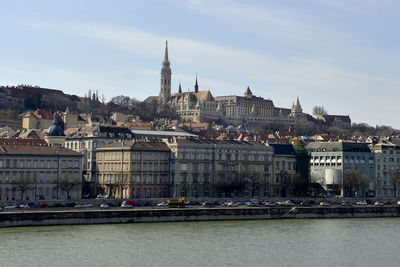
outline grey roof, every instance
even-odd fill
[[[351,152],[363,152],[370,153],[371,151],[367,143],[363,143],[343,142],[314,142],[307,145],[306,148],[308,151],[317,152],[327,151],[328,152],[336,151]]]
[[[197,137],[197,135],[192,134],[185,132],[167,131],[163,131],[145,130],[134,130],[136,129],[130,131],[136,136],[141,136],[139,135],[148,136],[152,136],[169,137]]]
[[[292,145],[290,144],[270,144],[270,146],[274,148],[274,154],[277,155],[288,155],[295,156],[295,152]]]

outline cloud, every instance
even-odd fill
[[[397,91],[400,86],[400,80],[387,78],[383,76],[367,74],[333,65],[326,61],[311,57],[294,57],[278,58],[250,50],[164,35],[144,32],[134,28],[121,27],[97,24],[69,23],[39,23],[31,26],[43,29],[80,36],[91,40],[97,44],[108,45],[113,49],[117,49],[133,57],[144,57],[161,63],[164,41],[168,38],[170,55],[174,79],[180,79],[192,87],[195,72],[199,73],[201,86],[206,89],[211,88],[213,95],[237,94],[241,95],[246,85],[255,86],[253,92],[264,97],[273,99],[278,106],[282,105],[288,107],[295,97],[299,96],[306,111],[311,112],[313,105],[324,105],[333,113],[367,114],[370,110],[368,106],[363,106],[362,102],[375,92],[380,92],[384,89],[388,95],[395,97],[399,95]],[[97,88],[95,81],[93,86],[78,76],[74,83]],[[144,72],[155,77],[159,75],[159,69],[148,70]],[[132,71],[139,72],[145,70],[133,64]],[[157,95],[158,91],[153,92],[145,91],[146,95]],[[382,105],[381,110],[382,114],[386,114],[386,107]],[[107,87],[103,82],[98,86]],[[65,77],[69,75],[61,72]],[[176,86],[178,81],[174,80]],[[184,89],[189,86],[184,85]],[[400,122],[396,122],[400,127]]]
[[[243,2],[231,1],[217,1],[191,0],[189,1],[179,1],[175,2],[177,6],[207,16],[235,25],[236,30],[241,30],[248,33],[252,31],[259,35],[266,35],[271,34],[286,38],[291,40],[298,39],[305,41],[312,38],[316,42],[327,42],[321,36],[324,32],[317,27],[301,22],[297,14],[286,7],[282,8],[274,7],[271,5],[267,8],[263,5],[251,5]]]

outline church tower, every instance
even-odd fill
[[[163,105],[166,105],[171,95],[171,74],[170,63],[168,57],[168,43],[166,40],[166,44],[164,58],[162,63],[161,76],[161,83],[159,99],[159,103]]]
[[[199,88],[197,78],[197,74],[196,77],[194,88],[195,93],[198,93],[199,89],[198,91]]]

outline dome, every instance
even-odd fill
[[[46,134],[46,136],[65,136],[64,131],[64,123],[60,116],[56,113],[54,113],[53,118],[53,124],[48,130]]]

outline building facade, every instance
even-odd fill
[[[273,149],[259,142],[253,142],[226,140],[213,140],[190,138],[170,138],[167,143],[172,152],[171,161],[171,195],[176,197],[183,196],[194,198],[199,197],[212,197],[267,196],[272,173],[273,153]]]
[[[274,150],[274,160],[273,174],[270,185],[270,196],[275,197],[286,197],[293,196],[297,182],[296,179],[300,179],[296,172],[297,168],[297,164],[296,155],[292,145],[290,144],[269,144]]]
[[[169,192],[170,178],[169,174],[170,166],[170,151],[167,145],[161,142],[129,141],[127,142],[121,141],[96,149],[98,174],[101,191],[115,198],[164,198],[169,197]]]
[[[80,153],[83,155],[82,164],[82,170],[84,179],[86,183],[84,189],[85,194],[93,194],[97,193],[98,179],[96,167],[96,149],[117,141],[131,140],[133,136],[131,131],[125,127],[102,126],[99,125],[95,126],[77,128],[73,131],[66,131],[66,136],[65,147]]]
[[[353,197],[363,197],[373,195],[375,179],[375,157],[366,143],[334,142],[317,142],[311,143],[306,146],[310,156],[310,176],[311,182],[318,183],[331,194]]]
[[[43,140],[21,139],[0,139],[0,202],[21,201],[46,200],[58,200],[75,199],[77,200],[81,198],[81,185],[82,181],[81,172],[81,165],[82,155],[66,148],[48,146]]]
[[[272,100],[254,96],[248,86],[243,97],[239,96],[224,96],[214,97],[209,90],[200,91],[197,78],[196,79],[193,91],[183,92],[180,83],[177,93],[171,94],[171,71],[167,43],[166,46],[161,71],[161,83],[159,97],[151,96],[144,100],[149,102],[156,99],[158,101],[160,109],[164,106],[172,107],[183,121],[190,122],[206,122],[220,120],[237,125],[244,123],[273,122],[277,122],[289,124],[306,121],[308,117],[303,113],[298,97],[295,101],[291,109],[279,108],[275,107]]]
[[[371,151],[375,154],[376,170],[376,174],[375,191],[377,197],[397,197],[400,191],[400,148],[399,146],[387,141],[382,141],[375,144],[370,145]]]

